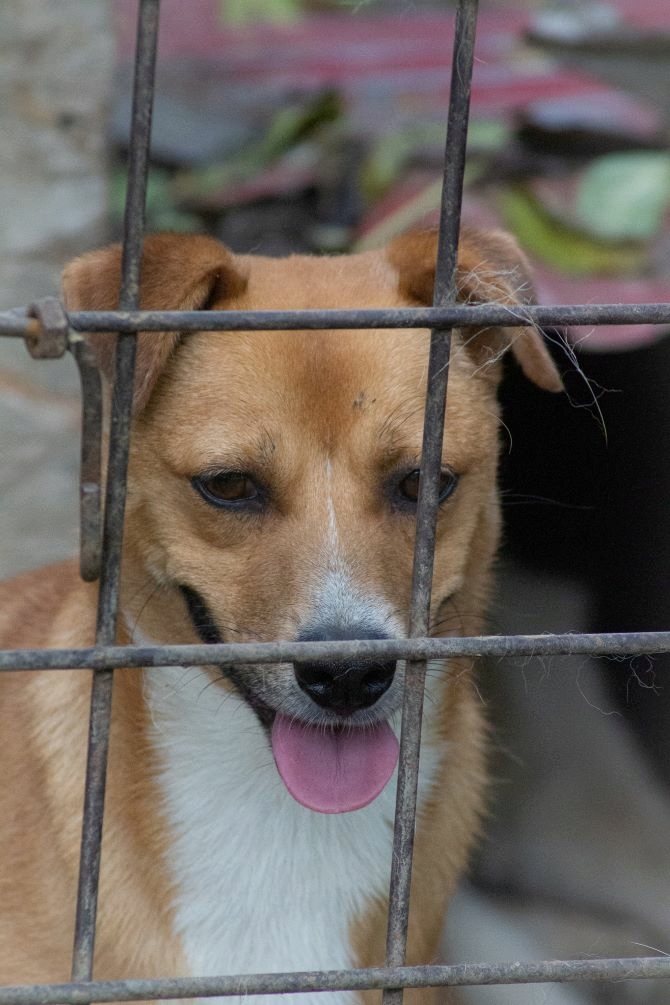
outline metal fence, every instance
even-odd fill
[[[0,335],[22,337],[32,355],[58,357],[70,350],[78,364],[82,382],[83,414],[81,494],[81,574],[86,580],[100,580],[96,641],[93,647],[74,650],[0,651],[0,670],[88,668],[93,676],[82,842],[71,983],[0,988],[0,1005],[99,1002],[318,991],[382,989],[385,1005],[400,1003],[404,988],[607,980],[670,977],[669,957],[570,960],[530,963],[405,966],[405,957],[424,682],[427,660],[454,657],[584,654],[622,655],[670,651],[670,631],[619,634],[444,638],[427,638],[451,329],[452,325],[540,326],[651,323],[670,325],[670,304],[603,305],[539,307],[459,306],[455,303],[456,260],[478,0],[460,0],[456,18],[434,307],[385,310],[160,312],[139,310],[139,280],[160,0],[140,0],[119,311],[66,313],[56,299],[41,301],[24,312],[0,313]],[[128,647],[114,646],[118,598],[136,336],[137,331],[199,331],[392,328],[431,328],[430,353],[409,635],[406,640]],[[97,981],[92,979],[104,797],[114,668],[347,659],[355,655],[408,661],[403,708],[389,909],[386,966],[355,970],[140,980]],[[118,332],[105,502],[101,505],[102,405],[99,374],[80,332]]]

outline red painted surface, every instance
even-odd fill
[[[236,82],[252,86],[272,78],[276,85],[304,89],[335,85],[348,94],[384,90],[389,96],[406,90],[421,93],[426,104],[442,103],[448,94],[453,33],[453,13],[411,13],[378,17],[349,12],[310,17],[288,25],[261,25],[233,30],[225,28],[218,18],[216,0],[163,0],[159,41],[159,59],[200,56],[220,60]],[[520,53],[518,39],[529,23],[528,13],[512,11],[483,12],[479,18],[472,106],[478,111],[499,111],[547,96],[599,93],[604,86],[577,72],[553,68],[550,74]],[[122,59],[133,57],[136,0],[117,0],[113,8]]]
[[[217,72],[230,76],[231,88],[261,88],[271,80],[273,88],[301,91],[334,84],[348,100],[353,115],[365,123],[365,102],[371,103],[366,115],[378,115],[385,102],[416,111],[417,120],[443,114],[448,96],[454,13],[410,11],[389,16],[375,16],[345,7],[339,14],[312,16],[288,25],[259,25],[231,30],[220,20],[218,0],[163,0],[158,58],[165,61],[186,57],[217,61]],[[472,98],[473,115],[509,117],[531,104],[547,100],[592,107],[605,117],[610,109],[620,120],[654,123],[655,111],[596,79],[529,52],[519,41],[533,14],[511,8],[481,11],[479,19]],[[537,267],[541,300],[550,303],[664,301],[670,299],[669,275],[636,279],[599,279],[564,276],[541,266]],[[618,0],[616,8],[631,26],[649,29],[670,27],[670,8],[664,0]],[[586,346],[595,349],[628,348],[655,337],[657,331],[650,326],[625,327],[600,328],[588,337]],[[120,59],[132,59],[137,0],[115,0],[113,7]],[[471,206],[473,216],[490,216],[490,207]]]

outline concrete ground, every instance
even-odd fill
[[[667,842],[670,808],[667,792],[658,784],[607,693],[598,667],[583,656],[500,661],[487,667],[481,687],[493,726],[492,763],[492,804],[485,843],[473,874],[477,885],[463,888],[448,919],[447,942],[450,958],[464,960],[533,960],[667,955],[670,951],[670,847]],[[548,575],[541,577],[516,567],[502,569],[493,617],[497,631],[531,634],[586,630],[587,599],[574,582]],[[667,980],[596,984],[551,985],[472,990],[464,998],[471,1005],[639,1005],[663,1005],[670,995]]]

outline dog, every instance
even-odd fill
[[[119,644],[404,638],[407,633],[429,339],[425,330],[139,334],[118,634]],[[383,963],[404,664],[347,661],[329,663],[116,670],[94,975],[100,979],[342,968]],[[91,679],[82,671],[6,673],[0,681],[0,904],[0,979],[5,984],[69,979]],[[500,525],[496,481],[499,429],[496,395],[503,353],[509,348],[531,381],[557,392],[562,382],[537,330],[525,327],[454,332],[431,610],[432,635],[481,633]],[[431,304],[437,244],[434,232],[404,234],[380,250],[333,257],[235,255],[211,237],[166,234],[145,238],[142,267],[143,309],[389,308]],[[407,957],[410,964],[434,962],[444,912],[478,833],[484,805],[486,727],[469,659],[429,664]],[[85,646],[95,639],[97,586],[80,580],[73,562],[23,575],[0,589],[0,642],[4,648]],[[527,265],[512,239],[499,232],[462,232],[457,283],[462,302],[501,301],[512,308],[529,297]],[[78,257],[63,272],[64,303],[72,310],[114,309],[119,292],[120,248],[113,246]],[[104,370],[109,370],[113,336],[89,336]],[[344,1005],[356,997],[343,992],[330,999]]]

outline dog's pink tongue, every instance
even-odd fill
[[[398,760],[398,742],[388,723],[383,722],[369,728],[354,728],[330,730],[311,726],[277,714],[272,729],[272,748],[278,771],[290,794],[305,807],[323,813],[343,813],[364,807],[380,793],[390,779]]]

